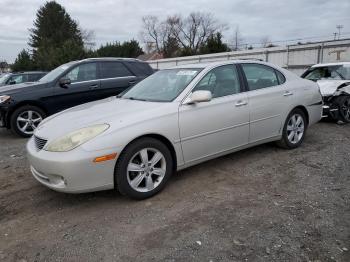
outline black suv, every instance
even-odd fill
[[[45,117],[65,109],[88,102],[116,95],[127,89],[152,74],[153,70],[148,63],[136,59],[118,58],[91,58],[78,61],[74,61],[60,66],[47,74],[37,82],[33,83],[26,83],[0,87],[0,126],[13,130],[17,134],[23,137],[28,137],[32,135],[34,130]]]
[[[47,74],[47,72],[35,71],[31,71],[33,72],[28,72],[8,73],[0,76],[0,86],[8,85],[12,85],[27,82],[33,82],[37,81],[41,78]]]

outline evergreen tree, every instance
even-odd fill
[[[105,44],[107,45],[103,45],[98,49],[96,51],[97,56],[102,57],[128,57],[135,58],[142,54],[143,54],[142,48],[140,47],[139,43],[135,40],[130,40],[132,41],[127,41],[121,44],[120,42],[110,43]]]
[[[24,49],[18,54],[18,55],[13,65],[12,66],[12,70],[16,72],[17,71],[25,71],[32,70],[35,68],[32,60],[28,51]]]
[[[33,49],[33,60],[37,68],[43,70],[50,70],[66,62],[79,59],[84,58],[85,54],[82,33],[78,26],[77,22],[72,19],[62,6],[54,1],[47,1],[38,11],[34,23],[34,27],[30,30],[31,34],[30,35],[29,44]]]
[[[222,40],[222,34],[219,32],[218,31],[215,35],[211,35],[207,40],[204,45],[203,44],[200,50],[201,54],[217,53],[222,52],[229,52],[230,50],[227,44],[223,43]]]

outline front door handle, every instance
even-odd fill
[[[287,91],[282,95],[285,96],[289,96],[293,95],[293,93],[289,91]]]
[[[132,80],[130,81],[129,82],[130,87],[131,86],[135,84],[136,82],[136,80]]]
[[[237,107],[244,106],[248,104],[246,101],[240,101],[242,100],[238,101],[237,101],[235,105]]]
[[[90,84],[90,89],[94,89],[98,87],[98,85],[96,84],[92,84],[91,86]]]

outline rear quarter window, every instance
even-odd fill
[[[127,66],[138,76],[142,76],[145,77],[150,75],[154,73],[153,69],[152,69],[148,63],[140,62],[126,62]]]

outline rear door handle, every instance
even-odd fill
[[[282,95],[285,96],[289,96],[293,95],[293,93],[289,91],[287,91]]]
[[[98,87],[98,85],[96,84],[92,84],[91,86],[90,84],[90,89],[94,89]]]
[[[237,102],[236,102],[235,106],[237,107],[244,106],[248,104],[246,101],[239,101]]]

